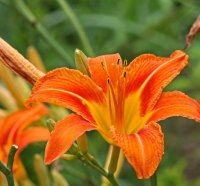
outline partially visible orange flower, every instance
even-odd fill
[[[13,144],[17,145],[19,149],[18,150],[15,156],[15,158],[13,168],[14,173],[17,180],[23,179],[25,175],[25,171],[22,163],[19,157],[20,152],[28,145],[31,143],[41,141],[47,141],[49,137],[49,131],[45,127],[39,126],[31,126],[32,123],[39,120],[41,117],[47,114],[47,110],[46,107],[41,104],[35,106],[30,109],[21,110],[13,113],[8,116],[5,118],[1,118],[0,121],[0,160],[4,162],[6,164],[8,157],[9,151],[11,147]]]
[[[181,116],[194,119],[200,123],[200,104],[196,101],[184,94],[178,91],[170,92],[162,92],[165,87],[174,79],[187,64],[188,55],[180,51],[176,51],[168,58],[163,58],[148,54],[141,55],[132,61],[128,66],[123,64],[119,54],[104,55],[94,58],[88,58],[88,64],[91,77],[84,75],[79,71],[66,68],[57,69],[48,73],[43,77],[37,81],[33,89],[32,94],[26,104],[29,105],[33,102],[47,102],[60,105],[70,109],[75,112],[57,123],[54,131],[52,132],[46,148],[45,161],[48,164],[55,160],[68,150],[74,141],[86,131],[97,130],[104,138],[109,143],[121,148],[130,164],[134,167],[138,178],[148,178],[153,175],[159,164],[162,158],[164,150],[164,143],[163,134],[160,127],[156,122],[173,116]]]

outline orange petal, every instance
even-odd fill
[[[183,93],[178,91],[173,91],[175,92],[166,92],[162,94],[159,100],[155,106],[152,112],[152,116],[149,121],[157,121],[165,119],[169,117],[176,116],[181,116],[192,119],[197,120],[195,121],[200,122],[200,104],[195,100],[191,98]]]
[[[7,141],[12,141],[12,143],[16,143],[17,142],[19,137],[25,128],[33,122],[38,120],[39,119],[43,116],[47,114],[47,109],[44,105],[40,104],[38,105],[36,105],[30,109],[22,110],[16,112],[5,118],[3,128],[2,126],[1,133],[1,138],[0,145],[4,145],[9,142]]]
[[[87,106],[88,102],[102,103],[104,101],[104,97],[102,89],[95,84],[89,77],[82,74],[79,71],[65,68],[61,68],[50,72],[45,75],[45,76],[38,80],[33,89],[32,94],[26,104],[28,106],[33,102],[46,102],[59,105],[70,109],[77,113],[89,121],[93,121],[92,117],[88,110]]]
[[[4,118],[0,118],[0,131],[2,131],[4,124],[5,119]],[[2,140],[2,135],[0,135],[0,145]]]
[[[97,58],[89,58],[88,61],[89,69],[91,74],[91,78],[101,87],[102,87],[105,92],[107,89],[107,79],[109,75],[111,81],[114,87],[116,84],[122,69],[122,64],[120,55],[118,53],[116,54],[104,55],[96,57]],[[102,65],[103,62],[103,67]],[[118,62],[118,66],[117,64]]]
[[[164,150],[164,137],[160,127],[157,123],[151,122],[151,123],[147,125],[143,128],[137,133],[129,135],[121,134],[117,134],[113,131],[113,138],[117,145],[121,148],[125,155],[129,163],[132,165],[136,172],[138,178],[141,179],[146,179],[152,176],[156,170],[162,158]]]
[[[85,132],[88,131],[95,129],[92,125],[81,117],[77,115],[73,114],[69,115],[62,120],[57,123],[54,130],[52,132],[48,141],[45,152],[45,162],[46,164],[50,164],[53,161],[58,158],[68,150],[75,140]]]
[[[49,131],[47,131],[49,130],[43,127],[34,127],[30,128],[24,131],[22,135],[20,137],[18,142],[16,143],[19,144],[19,148],[18,152],[20,152],[24,148],[31,143],[43,141],[47,141],[50,135]]]
[[[187,60],[188,56],[184,53],[180,51],[176,51],[169,57],[171,58],[163,58],[148,54],[140,56],[133,61],[129,66],[127,69],[127,78],[126,95],[130,95],[128,94],[133,93],[138,90],[139,90],[141,95],[141,113],[144,114],[151,110],[155,105],[160,96],[163,89],[165,87],[174,79],[187,64]]]

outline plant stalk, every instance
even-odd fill
[[[119,159],[120,148],[116,146],[112,146],[112,152],[109,167],[108,165],[108,170],[109,174],[114,174],[117,168],[118,159]]]
[[[68,67],[73,67],[73,61],[72,59],[60,45],[49,33],[47,29],[39,22],[38,22],[36,18],[28,7],[24,2],[23,0],[11,0],[16,4],[16,8],[19,13],[31,24],[45,40],[60,56],[61,57],[65,60],[68,65]]]
[[[72,9],[69,4],[68,4],[66,0],[57,0],[57,1],[69,19],[77,32],[78,35],[84,47],[84,48],[87,52],[89,56],[93,56],[94,54],[94,53],[88,38],[87,37],[85,32],[78,19],[74,13]]]
[[[153,176],[150,178],[151,186],[157,186],[157,173],[155,172]]]
[[[69,150],[69,153],[71,153],[76,156],[77,156],[77,158],[85,164],[89,166],[95,170],[103,176],[105,176],[109,181],[112,186],[119,186],[119,185],[114,176],[111,175],[113,174],[108,173],[97,161],[93,156],[88,153],[86,154],[82,154],[78,148],[79,147],[75,144],[73,144]]]
[[[8,186],[14,186],[14,179],[12,171],[12,169],[14,161],[14,157],[18,148],[18,146],[14,145],[13,144],[11,148],[8,156],[7,167],[0,161],[0,170],[6,177],[8,184]]]

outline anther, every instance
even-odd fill
[[[107,83],[110,84],[110,78],[108,76],[107,80]]]
[[[124,78],[126,78],[126,70],[124,73]]]
[[[117,60],[117,65],[119,65],[120,61],[120,59]]]
[[[103,70],[105,70],[105,66],[103,60],[101,63]]]
[[[124,65],[123,63],[124,67],[126,67],[128,66],[128,64],[127,60],[124,60]]]

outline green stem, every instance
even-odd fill
[[[108,179],[112,186],[119,186],[119,185],[116,181],[116,179],[114,175],[112,174],[108,174],[108,176],[106,178]]]
[[[16,145],[12,145],[11,149],[10,150],[8,158],[7,167],[0,161],[0,170],[6,177],[8,184],[8,186],[14,186],[14,179],[12,171],[13,161],[14,163],[14,157],[16,152],[18,148]]]
[[[114,174],[110,174],[105,171],[97,162],[94,158],[91,159],[87,157],[91,157],[91,155],[83,156],[81,154],[80,160],[86,164],[94,169],[102,175],[106,177],[108,179],[112,186],[119,186],[119,185],[116,180],[114,176],[112,175]]]
[[[69,18],[69,19],[73,25],[78,34],[81,41],[86,51],[87,51],[88,55],[93,56],[94,54],[93,50],[87,37],[85,32],[78,19],[74,13],[72,9],[69,4],[68,4],[66,0],[57,0],[57,2],[58,2],[65,13]]]
[[[10,2],[14,1],[15,5],[16,3],[16,8],[21,15],[32,25],[45,40],[63,59],[67,62],[69,67],[72,67],[73,65],[73,61],[72,59],[66,52],[59,44],[49,33],[45,27],[40,23],[38,22],[36,18],[31,11],[23,1],[24,0],[13,0]],[[13,3],[9,3],[11,4]]]
[[[157,186],[157,173],[155,172],[153,176],[150,178],[151,186]]]
[[[69,150],[69,152],[77,156],[77,158],[85,164],[89,166],[98,172],[103,176],[104,176],[108,179],[112,186],[119,186],[119,185],[116,180],[114,176],[106,171],[105,171],[103,167],[101,167],[101,166],[93,156],[88,153],[86,154],[82,154],[78,148],[79,147],[75,144],[73,144]]]
[[[12,170],[12,168],[14,160],[15,153],[17,152],[18,148],[18,146],[14,145],[13,144],[11,148],[8,156],[7,167],[9,170]]]
[[[116,170],[119,156],[120,150],[120,148],[116,146],[112,146],[112,152],[110,162],[108,169],[108,171],[110,174],[114,174],[114,173]]]
[[[4,166],[4,165],[0,160],[0,170],[6,177],[8,184],[8,186],[14,186],[14,180],[12,172]]]

